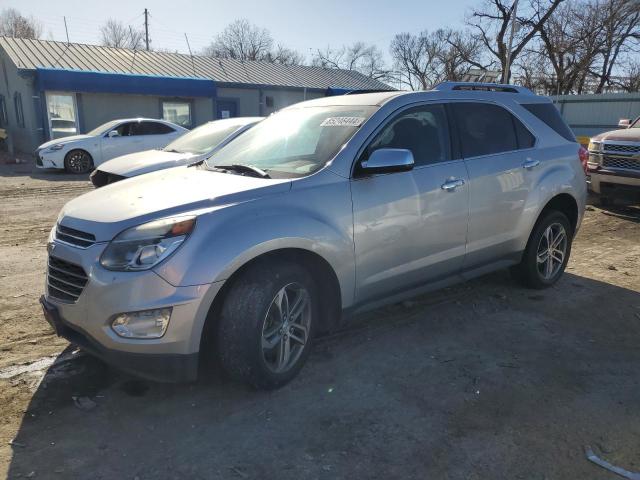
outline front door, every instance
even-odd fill
[[[111,136],[108,131],[101,139],[102,151],[102,162],[133,152],[145,150],[144,140],[144,136],[140,135],[137,127],[140,122],[124,122],[111,130],[115,132],[115,136]]]
[[[356,177],[351,182],[354,217],[354,235],[357,281],[356,302],[365,302],[431,281],[436,281],[461,271],[465,250],[469,206],[466,168],[463,159],[454,159],[451,152],[447,118],[444,106],[439,103],[410,108],[396,115],[383,127],[358,160],[365,161],[370,153],[379,148],[401,148],[412,150],[415,165],[412,171]]]
[[[216,100],[217,112],[216,119],[223,119],[237,117],[238,113],[237,108],[237,102],[234,100]]]

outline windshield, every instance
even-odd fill
[[[632,124],[629,128],[640,128],[640,117],[638,117]]]
[[[110,130],[116,126],[120,123],[120,120],[114,120],[103,124],[88,132],[87,135],[91,135],[95,136],[103,134]]]
[[[203,154],[209,152],[217,146],[230,135],[245,125],[245,123],[221,121],[219,122],[212,122],[199,127],[180,137],[166,146],[163,150],[168,151],[182,153]]]
[[[271,177],[288,178],[308,175],[318,170],[331,160],[342,146],[374,112],[377,107],[367,106],[324,106],[288,109],[272,115],[227,145],[206,161],[208,168],[236,165],[249,165],[267,172]]]

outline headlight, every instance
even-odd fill
[[[602,148],[602,143],[600,142],[596,142],[590,141],[588,145],[588,150],[591,151],[600,152]]]
[[[104,268],[120,271],[136,271],[149,269],[168,257],[176,250],[194,229],[196,220],[194,216],[184,216],[158,220],[127,229],[116,236],[109,244],[101,256],[100,263]]]
[[[60,149],[64,148],[64,144],[56,144],[50,147],[49,148],[50,151],[53,151],[62,150]]]

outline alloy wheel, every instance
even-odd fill
[[[551,280],[560,270],[564,262],[567,251],[567,234],[565,229],[561,223],[553,223],[546,228],[540,240],[537,251],[537,266],[540,276],[545,280]]]
[[[300,357],[308,341],[311,322],[311,302],[309,293],[300,283],[289,283],[280,289],[276,294],[269,307],[264,319],[262,331],[262,354],[268,368],[275,373],[284,373],[290,370],[296,363]]]
[[[90,157],[87,153],[80,151],[72,152],[68,158],[68,162],[67,163],[70,170],[75,173],[86,173],[90,169],[91,163]]]

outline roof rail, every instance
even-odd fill
[[[433,90],[438,91],[487,91],[494,92],[517,93],[531,95],[535,95],[532,91],[524,87],[508,84],[485,83],[479,82],[461,82],[445,81],[434,87]]]

